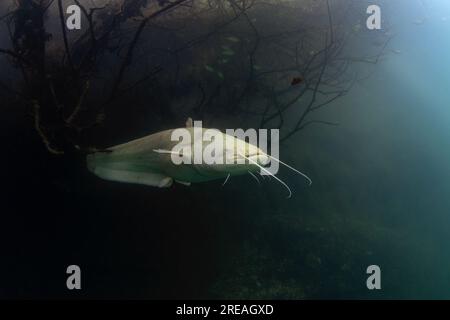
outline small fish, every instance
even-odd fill
[[[223,80],[224,78],[224,76],[222,72],[218,71],[217,72],[217,76],[221,79]]]
[[[294,77],[291,82],[291,86],[294,86],[299,84],[303,82],[305,80],[301,77]]]
[[[392,52],[396,54],[401,54],[401,51],[396,49],[393,49]]]

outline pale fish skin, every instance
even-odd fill
[[[119,182],[139,184],[163,188],[171,186],[174,181],[185,185],[219,179],[227,179],[231,176],[242,175],[250,172],[254,173],[259,172],[261,166],[266,166],[270,161],[269,157],[259,148],[235,137],[220,132],[224,142],[224,155],[237,158],[244,155],[253,161],[240,164],[236,163],[230,164],[195,164],[191,157],[191,164],[175,164],[172,160],[170,150],[181,142],[171,140],[172,132],[177,129],[169,129],[122,144],[108,148],[104,151],[95,152],[87,156],[87,166],[90,171],[102,179]],[[191,147],[194,151],[194,138],[192,120],[188,119],[186,128],[191,134]],[[233,139],[235,144],[234,150],[227,150],[227,139]],[[203,142],[204,149],[210,142]],[[209,130],[205,128],[201,130]]]

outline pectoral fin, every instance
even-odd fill
[[[186,123],[186,128],[190,128],[193,127],[193,122],[192,118],[188,117],[190,118],[187,118]]]
[[[186,186],[190,186],[191,184],[191,182],[187,182],[178,180],[174,180],[178,183]]]
[[[161,188],[165,188],[170,187],[173,183],[173,179],[165,175],[159,173],[145,172],[140,172],[121,170],[112,169],[100,167],[96,167],[93,171],[94,174],[103,179],[113,181],[139,184],[157,187]]]

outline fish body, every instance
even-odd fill
[[[87,166],[90,171],[102,179],[128,183],[134,183],[160,187],[168,187],[175,181],[186,184],[208,181],[258,171],[260,167],[254,163],[228,163],[225,158],[222,164],[194,163],[194,155],[173,154],[174,147],[180,144],[179,140],[173,142],[172,135],[176,129],[170,129],[122,144],[108,148],[104,151],[95,152],[87,156]],[[223,156],[238,158],[240,154],[251,159],[261,166],[267,165],[269,160],[265,153],[257,147],[229,135],[224,134],[217,130],[216,134],[223,139]],[[194,127],[182,128],[188,130],[192,138],[185,146],[195,150]],[[173,161],[173,156],[189,157],[185,163],[177,164]],[[233,151],[227,150],[227,142],[230,138],[234,142]],[[202,143],[202,152],[208,143]],[[203,132],[208,129],[202,128]]]
[[[223,133],[216,129],[209,129],[193,126],[193,122],[190,117],[186,123],[186,128],[171,129],[159,132],[134,140],[99,151],[92,152],[87,157],[87,169],[102,179],[119,182],[139,184],[163,188],[170,187],[174,181],[184,185],[226,178],[224,184],[229,180],[230,176],[249,174],[259,181],[255,174],[258,172],[262,175],[270,175],[289,191],[288,199],[292,194],[290,187],[267,168],[273,159],[275,163],[281,164],[308,180],[310,186],[313,182],[308,176],[273,156],[266,153],[256,146],[234,136]],[[197,154],[200,150],[200,162]],[[205,154],[211,156],[205,158]]]

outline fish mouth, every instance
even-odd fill
[[[251,155],[246,155],[247,158],[251,160],[249,161],[253,161],[259,165],[263,167],[268,166],[270,163],[270,159],[267,155],[263,154],[253,154]]]

